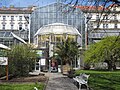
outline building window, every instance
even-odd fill
[[[19,25],[19,30],[22,30],[22,24]]]
[[[5,26],[4,23],[2,29],[5,30]]]
[[[106,28],[108,28],[108,24],[106,24]]]
[[[103,24],[103,28],[105,28],[105,24]]]
[[[25,24],[25,29],[28,29],[28,24]]]
[[[11,29],[13,29],[14,25],[13,27],[13,23],[11,26]]]
[[[103,19],[104,17],[104,20],[108,20],[108,15],[104,15]]]
[[[15,20],[14,19],[14,16],[11,16],[11,21]]]
[[[113,15],[113,19],[116,20],[117,20],[117,16],[115,15]]]
[[[96,18],[96,20],[99,20],[99,15],[97,13]]]
[[[19,16],[19,20],[22,21],[22,16]]]
[[[108,24],[103,24],[103,28],[108,28]]]
[[[114,26],[114,28],[117,28],[117,23],[115,23]]]
[[[99,24],[98,22],[96,28],[99,28]]]
[[[90,23],[90,28],[93,28],[93,23]]]
[[[92,17],[92,14],[90,12],[87,16],[87,18],[89,21]],[[100,15],[96,16],[99,17],[99,16]]]
[[[116,7],[115,8],[114,6],[113,11],[116,11]]]
[[[6,16],[3,16],[3,20],[6,20]]]

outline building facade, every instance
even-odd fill
[[[86,20],[85,18],[86,22],[85,20],[86,25],[85,28],[86,26],[85,33],[85,45],[87,46],[88,44],[96,42],[100,40],[105,37],[109,36],[113,36],[113,35],[117,36],[120,35],[120,12],[119,14],[120,7],[118,5],[114,4],[115,5],[111,5],[107,7],[99,6],[100,7],[91,6],[93,7],[89,6],[78,6],[85,14]]]
[[[18,7],[19,8],[12,6],[8,7],[1,7],[0,10],[0,43],[8,46],[11,46],[16,43],[21,42],[20,40],[16,38],[15,40],[14,34],[15,35],[19,37],[27,42],[29,41],[28,39],[30,28],[30,15],[32,12],[32,8],[30,7],[26,8]],[[14,35],[11,34],[13,33]]]

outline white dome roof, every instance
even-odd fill
[[[63,33],[74,35],[80,35],[81,37],[81,35],[76,28],[72,27],[72,26],[61,23],[54,23],[52,24],[46,25],[42,27],[36,32],[35,36],[38,35],[51,34],[51,33],[56,34],[65,34]]]

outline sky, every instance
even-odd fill
[[[15,7],[28,7],[28,6],[38,6],[41,7],[41,6],[44,6],[58,1],[69,1],[65,3],[67,3],[70,2],[71,0],[0,0],[0,7],[4,6],[9,7],[10,5],[14,5]],[[94,1],[94,0],[79,0],[79,3],[86,4],[87,3],[89,5],[89,3],[88,2],[85,2],[85,1]],[[72,0],[72,1],[76,1],[76,0]],[[104,0],[101,0],[101,1],[104,1]],[[118,0],[119,2],[120,0]],[[90,3],[90,4],[92,4]],[[84,1],[84,2],[83,1]],[[109,4],[108,5],[109,5]]]
[[[49,4],[50,4],[57,1],[58,0],[0,0],[0,7],[4,6],[9,7],[10,5],[14,5],[16,7],[25,7],[33,5],[38,6],[43,6]]]

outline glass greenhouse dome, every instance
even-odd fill
[[[31,30],[30,28],[31,32],[30,30],[31,35],[30,33],[31,37],[31,42],[33,42],[34,36],[39,29],[41,28],[43,31],[42,27],[43,28],[47,27],[45,25],[51,24],[54,23],[63,23],[69,25],[70,25],[76,28],[75,31],[73,31],[72,30],[73,35],[76,30],[76,29],[82,34],[81,38],[83,38],[78,41],[82,44],[80,45],[84,45],[84,40],[85,36],[84,35],[85,31],[85,27],[84,22],[85,20],[83,12],[79,9],[77,9],[77,8],[73,10],[73,7],[69,5],[66,6],[65,4],[59,2],[55,3],[41,7],[36,8],[34,11],[33,13],[32,11],[31,18]],[[41,33],[43,33],[42,31]],[[47,38],[47,35],[46,36]]]
[[[70,25],[65,24],[61,23],[54,23],[52,24],[46,25],[42,27],[36,32],[34,40],[36,45],[39,47],[37,48],[44,48],[42,47],[46,48],[47,47],[47,43],[49,42],[55,46],[56,46],[57,43],[62,43],[62,41],[68,39],[68,38],[72,41],[78,42],[77,41],[77,39],[81,37],[81,35],[78,30]]]

